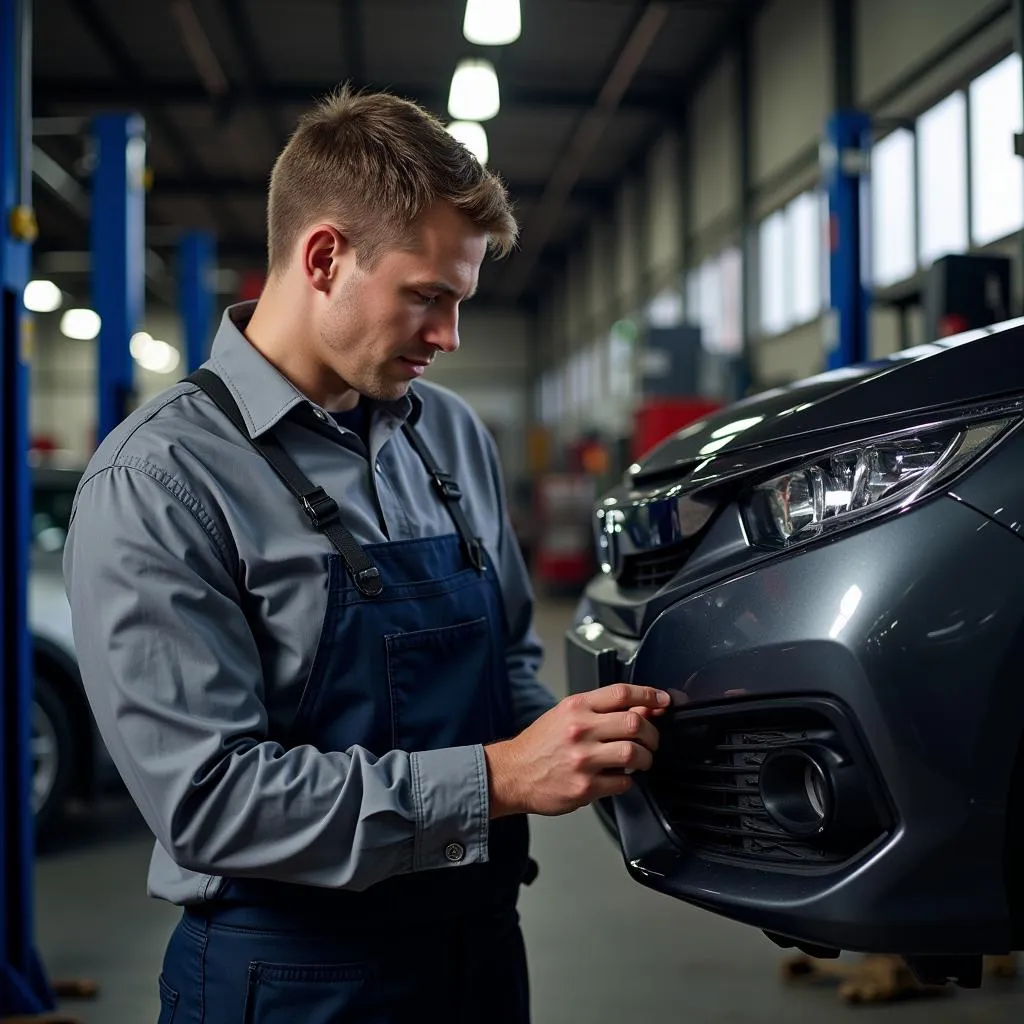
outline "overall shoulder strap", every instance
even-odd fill
[[[472,566],[480,573],[485,570],[482,542],[473,535],[472,529],[459,503],[462,497],[461,489],[453,477],[439,467],[424,439],[407,422],[402,429],[432,479],[436,489],[459,534],[465,556]]]
[[[340,520],[338,504],[323,489],[310,481],[286,452],[272,432],[255,439],[251,438],[241,413],[228,387],[218,375],[202,367],[184,379],[202,389],[270,465],[292,493],[315,528],[326,535],[341,557],[351,578],[360,592],[366,596],[377,596],[383,592],[383,586],[379,571],[370,557]]]

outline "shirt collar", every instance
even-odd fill
[[[209,366],[222,378],[236,400],[251,438],[255,439],[269,430],[293,410],[301,406],[309,406],[321,419],[325,411],[301,392],[268,361],[245,337],[244,331],[255,309],[255,300],[227,306],[213,341]],[[418,420],[422,406],[422,399],[410,388],[406,396],[393,402],[378,402],[378,407],[398,419],[413,424]]]

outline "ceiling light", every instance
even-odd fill
[[[153,338],[148,332],[142,331],[132,335],[129,346],[130,353],[137,362],[142,358],[148,347],[153,342]]]
[[[155,339],[147,332],[143,331],[133,335],[129,346],[131,355],[142,368],[152,372],[164,374],[169,373],[176,369],[180,362],[180,353],[171,345],[161,340]]]
[[[36,313],[47,313],[55,311],[62,305],[63,297],[61,290],[56,284],[48,280],[32,280],[25,286],[23,297],[25,307],[28,311]]]
[[[467,0],[463,29],[465,38],[470,42],[479,45],[505,45],[513,42],[519,37],[521,30],[521,16],[519,0]]]
[[[67,337],[74,340],[90,341],[96,338],[100,331],[101,325],[101,317],[94,311],[87,308],[74,308],[66,311],[61,318],[60,327],[61,332]]]
[[[482,121],[494,117],[499,111],[500,103],[498,79],[493,65],[490,61],[479,59],[464,59],[459,62],[452,79],[448,104],[448,112],[455,120]]]
[[[488,143],[486,132],[483,126],[473,121],[455,121],[448,125],[447,129],[450,134],[467,148],[477,159],[482,165],[486,164],[489,156]]]

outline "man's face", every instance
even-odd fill
[[[415,248],[390,250],[368,271],[356,266],[341,283],[320,324],[320,356],[330,377],[371,398],[388,401],[399,399],[439,353],[452,353],[459,347],[458,324],[459,304],[475,292],[479,270],[486,253],[486,235],[449,204],[438,204],[422,216]]]

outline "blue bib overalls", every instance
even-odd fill
[[[332,890],[254,879],[228,879],[214,900],[187,908],[167,947],[161,980],[162,1024],[355,1024],[399,1024],[428,1021],[523,1024],[529,1020],[527,971],[515,902],[528,865],[528,833],[524,815],[489,822],[489,862],[396,876],[362,891]],[[312,669],[288,735],[275,738],[288,747],[304,743],[335,752],[359,745],[380,756],[392,750],[415,751],[490,742],[511,736],[513,720],[505,658],[505,615],[495,570],[481,547],[466,535],[466,520],[455,512],[456,534],[351,549],[351,534],[328,559],[329,599]],[[435,480],[438,472],[421,439],[405,430]],[[193,377],[224,408],[221,382]],[[368,587],[358,571],[369,564],[377,571]],[[445,854],[456,862],[462,853],[455,842]]]

